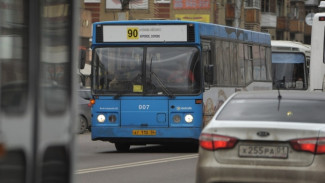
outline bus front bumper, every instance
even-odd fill
[[[201,132],[202,128],[193,128],[195,127],[187,128],[181,127],[175,128],[149,128],[123,127],[92,127],[91,134],[93,140],[109,141],[113,143],[118,142],[126,142],[132,144],[159,144],[175,142],[198,142],[199,136]]]

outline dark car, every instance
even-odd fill
[[[79,119],[80,123],[79,124],[78,133],[81,134],[87,131],[88,129],[90,132],[91,128],[91,108],[89,105],[89,101],[91,98],[91,93],[90,89],[86,88],[87,89],[79,89],[78,93],[79,93],[78,101],[79,105]]]

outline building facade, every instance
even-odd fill
[[[81,0],[82,9],[91,12],[92,22],[102,21],[123,20],[148,19],[173,19],[199,21],[219,24],[243,28],[258,31],[269,32],[274,40],[290,40],[310,44],[311,31],[310,18],[313,14],[318,12],[319,0]]]

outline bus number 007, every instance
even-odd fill
[[[140,105],[138,106],[139,110],[149,110],[150,105]]]
[[[138,39],[138,28],[128,28],[127,31],[127,38],[130,39]]]

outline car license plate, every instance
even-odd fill
[[[132,135],[142,135],[155,136],[156,134],[156,130],[133,130],[132,133]]]
[[[287,158],[288,156],[288,147],[286,146],[256,146],[246,145],[243,145],[239,146],[239,156],[242,157],[252,157],[271,158]]]

